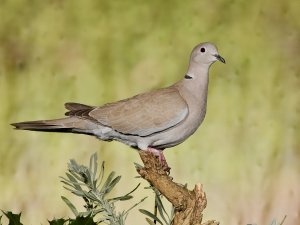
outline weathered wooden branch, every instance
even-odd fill
[[[173,225],[201,225],[203,213],[202,213],[206,206],[207,202],[206,196],[201,184],[196,184],[192,192],[182,185],[175,183],[169,175],[163,168],[160,163],[157,156],[145,151],[139,151],[140,156],[144,164],[144,168],[138,168],[137,172],[161,193],[170,202],[171,202],[175,209],[175,216],[173,220]],[[203,223],[202,225],[217,225],[220,223],[213,220]]]

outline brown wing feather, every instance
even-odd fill
[[[91,106],[90,106],[78,103],[68,102],[69,103],[65,103],[65,108],[71,111],[74,110],[90,109],[92,109],[95,107]]]
[[[184,99],[180,95],[176,88],[166,88],[155,91],[135,96],[131,98],[120,101],[114,103],[110,103],[94,109],[89,112],[89,116],[93,118],[103,125],[110,127],[121,133],[143,136],[147,136],[174,126],[182,121],[188,114],[188,107]]]
[[[73,117],[78,117],[84,119],[90,120],[98,123],[98,121],[94,119],[95,118],[89,116],[89,114],[95,107],[82,104],[78,103],[65,103],[65,108],[71,111],[66,112],[65,115],[70,117],[75,116]]]

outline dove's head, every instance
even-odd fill
[[[219,55],[218,51],[215,45],[211,43],[207,42],[206,43],[202,43],[196,46],[193,50],[191,54],[191,62],[198,64],[203,64],[210,65],[213,63],[218,60],[219,61],[223,63],[225,63],[225,59]]]

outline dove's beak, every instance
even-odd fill
[[[213,56],[217,57],[216,58],[216,59],[225,64],[225,59],[219,55],[217,54]]]

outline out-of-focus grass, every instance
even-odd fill
[[[186,69],[190,52],[194,45],[203,41],[211,41],[217,44],[220,52],[227,61],[227,65],[215,64],[211,70],[207,116],[200,130],[184,144],[166,151],[175,179],[191,183],[202,182],[208,196],[207,218],[215,218],[223,224],[245,224],[254,221],[258,224],[267,224],[270,219],[288,215],[286,224],[297,224],[299,220],[300,202],[300,137],[300,13],[300,4],[298,0],[274,1],[220,1],[156,1],[121,0],[107,1],[102,0],[82,1],[39,1],[12,0],[1,2],[0,39],[0,189],[1,193],[0,208],[24,211],[24,221],[34,225],[47,217],[63,215],[67,213],[58,195],[64,194],[57,177],[62,174],[66,161],[70,158],[86,160],[89,152],[99,149],[100,157],[124,177],[123,187],[128,189],[126,181],[135,175],[133,164],[138,158],[134,151],[118,143],[102,143],[93,138],[78,135],[25,132],[12,130],[8,123],[18,121],[60,117],[64,113],[63,102],[74,101],[95,105],[127,97],[151,89],[169,85],[182,77]],[[141,215],[135,215],[128,220],[136,221]],[[142,208],[152,207],[149,200]]]

